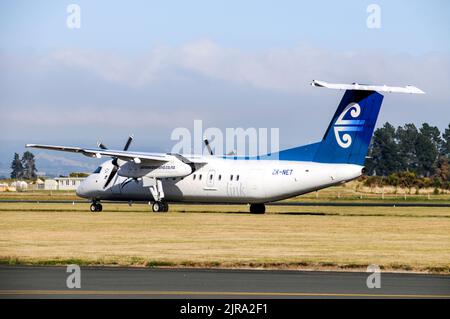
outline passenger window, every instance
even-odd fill
[[[193,180],[197,179],[196,178],[196,174],[193,175]]]
[[[202,178],[202,174],[199,175],[199,180],[203,179]]]
[[[230,176],[230,181],[233,181],[233,175]]]
[[[239,181],[239,175],[236,176],[236,181]]]
[[[211,174],[209,179],[212,180],[213,179],[213,175]]]
[[[220,182],[221,178],[221,175],[218,175],[218,179]]]

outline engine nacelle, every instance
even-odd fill
[[[144,176],[156,178],[161,178],[182,177],[186,176],[192,173],[192,168],[187,164],[180,161],[174,161],[166,162],[162,164],[154,163],[156,164],[142,163],[137,164],[132,161],[127,162],[121,166],[118,171],[118,175],[125,177],[136,178],[144,177]]]

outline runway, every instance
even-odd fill
[[[250,270],[193,269],[122,268],[116,267],[81,267],[81,288],[68,289],[65,282],[70,274],[66,272],[66,267],[22,266],[0,266],[0,298],[194,298],[349,298],[450,298],[450,276],[417,274],[391,273],[381,273],[381,288],[368,288],[366,282],[369,273],[353,272]]]

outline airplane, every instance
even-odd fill
[[[213,155],[208,142],[204,141],[210,153],[208,156],[200,155],[187,155],[168,153],[153,153],[128,151],[133,136],[129,137],[123,150],[110,150],[103,143],[99,143],[97,148],[88,148],[33,144],[27,144],[26,147],[59,151],[79,153],[91,157],[100,158],[104,156],[112,158],[102,164],[79,185],[75,194],[91,201],[90,212],[102,212],[101,200],[118,201],[145,201],[151,203],[153,212],[168,212],[170,202],[225,203],[249,204],[251,213],[264,214],[266,203],[282,200],[336,185],[342,184],[357,178],[364,174],[364,165],[371,139],[383,99],[381,92],[396,93],[426,94],[415,86],[393,87],[384,85],[342,84],[313,80],[311,86],[341,90],[345,92],[330,123],[321,141],[259,156]]]

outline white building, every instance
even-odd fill
[[[46,179],[44,183],[44,189],[47,190],[76,190],[77,188],[80,184],[85,178],[73,177],[57,177],[53,179]]]
[[[19,192],[24,191],[26,191],[28,187],[28,184],[24,181],[15,181],[11,183],[10,187],[14,189]]]
[[[54,179],[45,179],[44,181],[44,185],[42,189],[47,190],[57,190],[58,188],[58,182]]]

